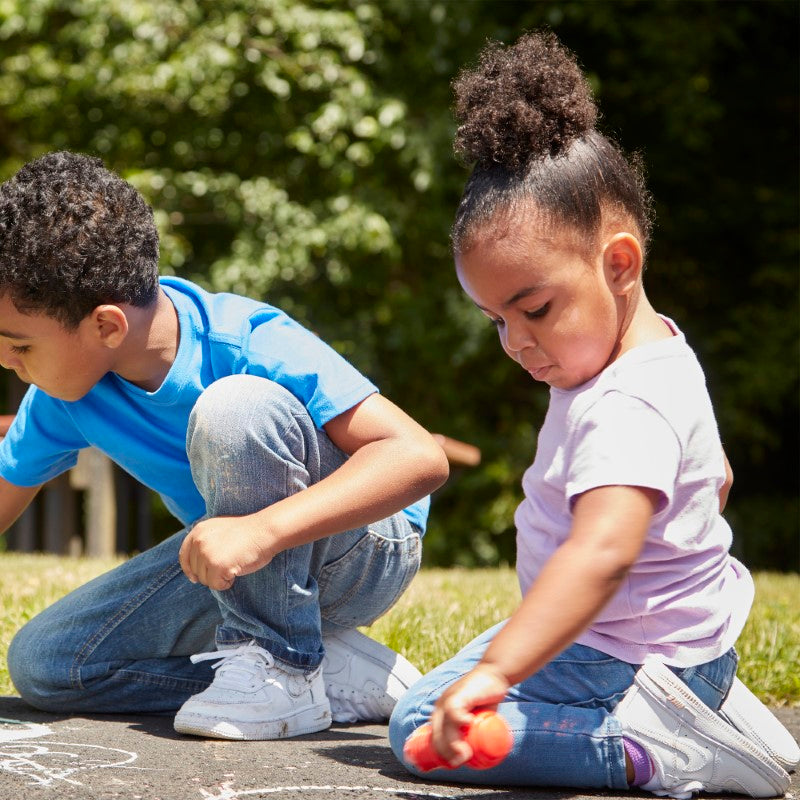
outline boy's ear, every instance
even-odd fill
[[[119,347],[127,336],[129,327],[127,317],[123,310],[118,306],[110,304],[105,304],[96,307],[91,313],[89,318],[92,333],[96,336],[101,345],[113,349]]]
[[[638,238],[628,232],[620,232],[613,235],[604,246],[603,253],[603,264],[609,285],[614,293],[620,295],[629,293],[639,283],[643,268],[643,252]]]

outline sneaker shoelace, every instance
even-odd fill
[[[243,687],[252,688],[264,683],[278,683],[273,673],[274,659],[271,654],[252,641],[247,644],[234,648],[197,654],[190,656],[192,663],[215,660],[218,662],[211,666],[217,673],[213,682],[217,687],[236,690]]]

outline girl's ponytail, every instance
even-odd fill
[[[456,120],[460,123],[455,138],[454,149],[464,162],[484,167],[494,165],[516,172],[527,169],[531,161],[547,156],[554,157],[565,151],[574,140],[593,130],[597,117],[597,111],[590,88],[574,57],[551,32],[524,35],[513,46],[506,48],[491,42],[481,54],[478,68],[462,71],[454,83]]]
[[[523,208],[530,219],[531,205],[537,213],[536,224],[575,233],[579,245],[592,246],[604,223],[612,221],[632,229],[646,250],[652,227],[652,204],[638,159],[628,160],[616,144],[595,129],[598,113],[589,85],[574,56],[551,32],[526,33],[511,47],[489,42],[475,67],[463,70],[454,82],[455,114],[459,124],[453,145],[457,156],[473,168],[456,214],[451,236],[455,253],[470,248],[473,234],[489,225],[503,225],[507,215]]]

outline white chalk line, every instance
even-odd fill
[[[0,744],[11,741],[18,741],[23,739],[36,738],[46,735],[50,735],[52,731],[47,725],[34,723],[23,723],[23,727],[12,726],[6,727],[0,727]]]
[[[25,740],[52,735],[53,731],[47,725],[29,723],[22,728],[0,728],[0,771],[29,779],[29,785],[48,787],[58,783],[82,786],[81,782],[74,777],[76,773],[100,769],[115,768],[130,770],[147,769],[130,765],[138,759],[138,754],[132,751],[98,745],[48,740],[45,744]],[[67,762],[55,765],[47,761]]]
[[[363,785],[301,785],[270,787],[255,789],[233,789],[232,781],[223,783],[218,789],[219,793],[214,794],[203,789],[199,789],[204,800],[235,800],[246,797],[254,797],[277,794],[285,792],[303,792],[306,796],[310,792],[325,794],[337,792],[365,793],[363,792],[418,798],[431,798],[435,800],[457,800],[466,796],[462,795],[443,794],[420,790],[415,787],[379,787]]]

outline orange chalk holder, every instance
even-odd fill
[[[473,721],[462,729],[462,735],[472,749],[474,755],[463,765],[476,769],[486,769],[494,767],[501,763],[509,753],[513,745],[513,737],[504,719],[494,711],[484,710],[476,713]],[[452,768],[433,747],[431,724],[425,724],[413,732],[406,741],[404,747],[404,756],[407,761],[421,771],[427,771],[438,768]]]

